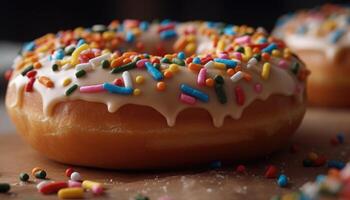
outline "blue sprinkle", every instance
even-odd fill
[[[181,86],[180,87],[182,92],[188,95],[195,97],[201,101],[204,102],[208,102],[209,100],[209,96],[205,93],[201,91],[191,87],[191,86],[185,84],[181,84]]]
[[[208,21],[207,24],[208,28],[215,28],[216,24],[215,22]]]
[[[33,51],[34,50],[36,46],[33,40],[32,42],[26,43],[23,48],[24,51]]]
[[[164,30],[166,31],[162,31],[160,34],[160,38],[163,40],[169,39],[173,38],[177,36],[177,32],[176,34],[175,30]]]
[[[127,32],[126,34],[126,38],[125,38],[128,43],[132,43],[135,39],[135,37],[133,33],[131,32]]]
[[[145,21],[142,21],[139,26],[139,28],[143,31],[144,31],[148,30],[149,26],[149,23]]]
[[[338,43],[336,42],[339,41],[340,38],[344,35],[346,31],[342,29],[340,29],[333,31],[330,35],[330,42],[334,43]]]
[[[288,180],[287,176],[286,176],[283,174],[282,174],[278,177],[277,184],[281,187],[286,187],[288,184]]]
[[[185,53],[181,51],[181,52],[178,53],[177,57],[180,59],[184,60],[186,58]]]
[[[146,62],[145,65],[147,69],[147,70],[155,80],[159,81],[163,79],[163,77],[162,73],[149,62]]]
[[[63,50],[61,49],[57,50],[52,54],[52,60],[61,60],[65,57],[63,56],[65,55]]]
[[[317,183],[322,183],[326,178],[326,176],[321,174],[319,175],[317,175],[316,180]]]
[[[329,160],[327,164],[327,167],[330,168],[343,169],[345,167],[345,163],[341,161],[333,160]]]
[[[226,64],[228,67],[233,68],[237,66],[237,62],[233,60],[219,58],[215,58],[214,61],[217,62]]]
[[[268,42],[267,38],[260,38],[257,43],[259,44],[263,44]]]
[[[214,162],[210,163],[210,168],[213,169],[217,169],[222,167],[222,162],[220,161],[212,161]]]
[[[80,39],[77,44],[78,47],[85,43],[85,40],[84,39]]]
[[[271,44],[266,47],[267,48],[262,49],[262,52],[269,53],[270,53],[275,49],[277,49],[277,45],[275,43],[271,43]]]
[[[224,34],[229,35],[234,35],[237,33],[233,30],[233,26],[226,26],[224,29]]]
[[[117,31],[119,32],[123,32],[124,30],[124,24],[120,24]]]
[[[132,88],[124,87],[120,87],[116,85],[109,83],[104,83],[103,86],[104,89],[111,93],[117,94],[128,95],[132,94],[133,93],[133,89]]]
[[[337,136],[336,136],[339,143],[342,144],[344,143],[344,136],[345,138],[344,133],[338,133]]]
[[[171,20],[169,19],[165,19],[161,21],[160,24],[163,25],[167,25],[167,24],[171,23]]]
[[[201,61],[199,57],[195,57],[192,62],[196,64],[201,64]]]

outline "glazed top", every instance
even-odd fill
[[[221,127],[226,116],[238,119],[246,107],[257,99],[263,100],[274,94],[294,96],[301,101],[303,100],[305,79],[308,73],[305,67],[297,57],[292,54],[282,41],[269,36],[263,28],[255,29],[245,26],[226,25],[222,23],[206,22],[192,22],[180,23],[167,20],[151,23],[135,20],[126,20],[122,22],[114,21],[108,26],[95,25],[91,28],[77,28],[73,30],[61,31],[56,34],[48,34],[24,45],[13,66],[14,71],[9,86],[15,86],[17,93],[17,98],[11,106],[21,106],[21,100],[24,92],[38,92],[42,97],[44,114],[49,118],[56,103],[71,100],[81,100],[104,103],[110,112],[115,112],[122,106],[126,104],[134,104],[152,107],[164,116],[169,126],[174,126],[179,112],[190,107],[198,107],[206,110],[211,114],[215,127]]]
[[[286,44],[293,50],[319,50],[325,53],[328,59],[332,60],[343,48],[350,48],[350,7],[343,6],[339,5],[328,4],[309,10],[303,10],[283,16],[278,21],[274,31],[274,35],[285,40]]]

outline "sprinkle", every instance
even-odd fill
[[[256,83],[254,86],[254,90],[256,93],[260,93],[262,90],[262,85],[260,83]]]
[[[94,187],[92,186],[98,185],[102,187],[102,183],[97,182],[89,180],[84,180],[82,183],[82,187],[85,189],[91,189]]]
[[[247,35],[246,36],[242,36],[235,39],[235,43],[239,44],[243,44],[248,43],[248,45],[251,41],[251,37]]]
[[[71,174],[75,171],[74,170],[73,168],[67,168],[65,171],[65,173],[66,177],[70,178]]]
[[[5,193],[9,192],[11,188],[10,184],[6,183],[0,183],[0,193]]]
[[[47,174],[46,175],[46,171],[42,170],[38,170],[40,171],[35,172],[35,177],[39,179],[45,179]]]
[[[200,64],[190,63],[188,66],[188,68],[192,71],[199,72],[202,67],[202,65]]]
[[[168,68],[171,72],[175,73],[179,71],[179,66],[176,64],[170,64]]]
[[[203,86],[205,86],[206,76],[207,71],[206,68],[202,68],[199,72],[197,77],[197,81],[198,85]]]
[[[54,83],[49,78],[45,76],[40,76],[38,81],[43,85],[49,88],[53,88],[54,87]]]
[[[345,167],[345,163],[341,161],[335,160],[329,160],[327,163],[327,167],[330,168],[343,169]]]
[[[286,176],[283,174],[282,174],[278,177],[277,184],[281,187],[286,187],[288,184],[288,180],[287,176]]]
[[[243,104],[244,106],[245,99],[245,95],[243,90],[240,86],[236,86],[235,89],[236,102],[237,104],[242,106]]]
[[[77,64],[75,67],[76,70],[79,71],[83,70],[86,71],[90,71],[94,68],[92,68],[93,66],[89,63],[80,63],[82,64]]]
[[[180,88],[182,92],[188,95],[195,97],[201,101],[204,102],[208,102],[209,100],[209,96],[205,93],[201,91],[191,87],[189,85],[185,84],[181,84]]]
[[[277,45],[274,43],[269,44],[266,48],[265,48],[261,50],[263,53],[273,53],[271,52],[275,49],[277,49]]]
[[[338,29],[334,31],[330,34],[330,39],[329,37],[330,42],[335,43],[337,43],[342,37],[346,32],[347,31],[342,29]]]
[[[68,187],[73,188],[71,187],[76,187],[80,188],[82,184],[81,182],[77,181],[68,180]]]
[[[100,185],[94,185],[91,190],[92,192],[95,196],[102,195],[104,192],[104,188]]]
[[[196,64],[201,64],[201,61],[199,57],[196,57],[191,61]]]
[[[148,60],[150,59],[140,59],[142,60],[138,60],[136,63],[137,68],[144,68],[145,67],[145,63],[150,61]]]
[[[78,47],[82,46],[83,44],[87,44],[86,43],[84,39],[80,39],[77,44]]]
[[[105,91],[102,84],[96,84],[98,85],[94,85],[82,86],[80,87],[79,90],[81,93],[96,93]]]
[[[181,53],[180,51],[177,55],[178,58],[184,60],[186,58],[185,53],[181,51]]]
[[[226,65],[223,63],[218,62],[214,62],[214,68],[224,70],[226,69]]]
[[[246,167],[243,165],[238,165],[236,169],[236,172],[242,174],[246,172]]]
[[[129,72],[128,71],[124,71],[122,75],[123,80],[125,87],[133,88],[131,87],[133,87],[132,82],[131,76]]]
[[[44,185],[38,190],[43,194],[47,194],[45,195],[57,193],[60,189],[65,188],[69,187],[68,186],[67,182],[61,181],[57,182],[52,182]]]
[[[84,198],[84,190],[83,188],[79,188],[76,187],[72,188],[65,188],[58,191],[58,197],[62,199],[75,199]]]
[[[71,180],[76,181],[81,181],[82,179],[82,178],[79,172],[73,172],[70,177]]]
[[[262,78],[265,80],[267,80],[269,78],[271,65],[269,64],[271,63],[266,62],[265,64],[264,62],[263,68],[261,74]]]
[[[114,68],[111,72],[112,74],[115,73],[123,72],[129,70],[136,68],[136,62],[134,61],[132,62],[130,62],[126,64],[119,67]]]
[[[222,76],[218,75],[214,78],[215,82],[214,88],[218,99],[221,104],[223,104],[227,103],[227,99],[225,91],[223,86],[224,84],[224,80]]]
[[[151,200],[146,196],[144,196],[140,194],[136,195],[138,196],[135,196],[134,200]]]
[[[73,85],[69,88],[66,90],[65,94],[66,96],[70,96],[78,87],[78,86],[79,85],[75,84]]]
[[[78,59],[81,52],[89,48],[89,45],[88,45],[85,43],[83,44],[73,51],[75,52],[72,53],[71,60],[71,65],[74,66],[77,64],[78,64],[79,60],[80,59]]]
[[[38,69],[42,67],[41,63],[39,62],[35,62],[33,65],[34,69]]]
[[[131,32],[130,31],[126,33],[126,37],[125,38],[128,43],[130,43],[134,42],[135,38],[135,35]]]
[[[25,86],[25,91],[28,92],[32,92],[33,90],[33,86],[36,79],[33,77],[29,79],[29,81]]]
[[[36,46],[34,41],[30,42],[29,42],[24,45],[23,50],[24,51],[33,51],[34,50]]]
[[[108,60],[110,59],[111,55],[111,53],[106,53],[106,54],[90,59],[89,62],[92,66],[97,67],[100,65],[101,62],[102,68],[104,68],[105,69],[110,67],[110,64]]]
[[[133,91],[133,95],[137,96],[141,94],[141,90],[137,88],[136,87]]]
[[[129,95],[133,93],[133,89],[131,88],[125,87],[121,87],[114,85],[110,83],[104,83],[103,86],[103,88],[111,93],[117,94],[128,95]]]
[[[164,91],[166,89],[166,85],[165,82],[162,81],[158,82],[156,86],[158,87],[156,87],[158,91]]]
[[[53,181],[42,180],[44,181],[40,181],[36,186],[37,189],[39,190],[47,184],[51,183]]]
[[[54,63],[52,66],[52,71],[58,71],[59,66],[57,65],[59,64]]]
[[[35,66],[31,65],[27,67],[21,72],[22,77],[23,76],[27,76],[25,75],[30,71],[34,69],[34,67]]]
[[[173,38],[177,36],[177,33],[173,30],[164,30],[166,31],[162,31],[160,34],[160,38],[163,40],[165,40]]]
[[[300,66],[298,62],[294,62],[292,65],[291,70],[294,74],[297,74],[299,70]]]
[[[239,71],[237,72],[229,78],[234,82],[237,82],[243,78],[244,76],[243,72]]]
[[[143,21],[139,24],[139,28],[143,31],[147,31],[149,27],[149,23],[145,21]]]
[[[52,55],[52,59],[55,60],[60,60],[64,58],[64,51],[61,49],[59,49],[55,51]]]
[[[268,178],[276,178],[277,176],[278,170],[276,166],[272,165],[268,166],[268,167],[265,173],[265,177]]]
[[[214,61],[211,61],[207,62],[204,66],[205,68],[210,69],[215,67],[215,62]]]
[[[64,85],[64,87],[69,85],[72,81],[71,78],[67,78],[63,80],[62,85],[63,87]]]
[[[19,178],[21,181],[26,182],[29,180],[29,175],[26,173],[20,173]]]
[[[145,65],[147,69],[148,72],[150,73],[154,80],[159,81],[163,79],[163,76],[161,72],[153,66],[150,62],[146,62]]]
[[[79,78],[83,77],[86,73],[86,71],[82,69],[78,71],[75,73],[75,75],[78,79]]]
[[[193,97],[185,94],[183,93],[181,93],[180,96],[180,101],[186,104],[193,105],[196,103],[196,98]]]
[[[278,63],[278,67],[279,67],[283,69],[287,69],[289,67],[287,61],[283,59],[281,59]]]
[[[214,85],[214,80],[211,78],[207,78],[205,82],[206,86],[211,87]]]
[[[35,173],[41,170],[43,170],[39,167],[34,167],[31,172],[32,175],[35,176]]]
[[[223,63],[229,67],[233,67],[231,68],[237,67],[235,66],[239,63],[237,61],[225,59],[217,58],[215,58],[214,61],[216,62]]]

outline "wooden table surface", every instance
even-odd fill
[[[288,145],[284,150],[264,158],[246,163],[247,174],[241,176],[234,171],[236,165],[226,166],[218,170],[214,170],[206,168],[198,169],[138,172],[122,171],[112,171],[88,168],[74,167],[84,178],[103,182],[108,185],[108,189],[103,197],[93,197],[87,192],[87,198],[96,199],[132,199],[136,194],[141,193],[153,200],[165,195],[169,196],[176,200],[184,199],[188,200],[231,199],[268,199],[277,194],[282,194],[297,191],[300,186],[307,181],[314,180],[316,175],[327,171],[326,166],[311,168],[302,167],[302,161],[310,151],[325,155],[330,159],[336,159],[344,161],[349,161],[349,153],[350,121],[350,110],[332,109],[319,109],[313,108],[308,110],[304,120],[292,141],[300,149],[295,153],[290,153]],[[41,156],[22,141],[17,134],[0,134],[0,182],[11,182],[11,194],[0,194],[0,199],[24,199],[28,200],[43,199],[57,199],[56,195],[45,196],[37,192],[35,186],[38,181],[32,178],[30,183],[20,183],[18,176],[20,172],[30,172],[33,167],[40,166],[47,171],[49,180],[65,180],[64,171],[69,166],[51,161]],[[268,164],[273,164],[279,167],[290,179],[290,185],[286,188],[280,188],[276,183],[276,179],[267,179],[263,176],[265,169]],[[330,139],[342,131],[345,135],[345,143],[334,147],[330,143]]]

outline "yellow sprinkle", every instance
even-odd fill
[[[316,153],[312,152],[310,152],[308,156],[310,160],[314,160],[313,161],[317,160],[318,156]]]
[[[60,189],[58,192],[58,197],[62,199],[74,199],[83,198],[84,196],[84,190],[85,189],[81,188],[75,187],[77,188],[68,188]]]
[[[220,51],[224,51],[225,47],[225,41],[223,40],[219,40],[217,44],[217,50]]]
[[[248,61],[252,56],[253,55],[251,47],[247,46],[245,48],[244,46],[244,51],[245,49],[244,53],[247,58]]]
[[[186,37],[188,43],[189,42],[195,42],[196,40],[196,39],[195,35],[189,35]]]
[[[174,73],[178,71],[179,71],[179,66],[176,64],[170,64],[169,67],[169,71],[170,71]]]
[[[93,186],[98,185],[102,187],[104,186],[101,184],[101,183],[93,181],[88,180],[84,180],[82,183],[82,187],[85,189],[92,189]]]
[[[214,67],[217,69],[221,69],[222,70],[226,69],[226,65],[224,63],[214,62]]]
[[[144,81],[144,77],[140,75],[138,76],[136,76],[135,81],[137,84],[142,84]]]
[[[271,63],[266,62],[265,64],[264,62],[263,68],[261,74],[262,78],[266,80],[269,78],[271,65],[269,64]]]
[[[64,87],[69,85],[71,82],[72,81],[71,78],[67,78],[63,80],[62,84]]]
[[[115,35],[115,32],[109,31],[105,31],[107,32],[104,32],[102,36],[103,38],[104,39],[108,41],[113,39]]]
[[[167,54],[163,57],[170,60],[174,57],[170,54]]]
[[[137,96],[141,94],[141,90],[137,88],[136,87],[133,91],[133,95]]]
[[[276,49],[272,51],[272,56],[276,57],[280,57],[281,56],[281,52],[278,50]]]
[[[190,43],[188,43],[185,48],[185,52],[187,55],[191,55],[195,52],[196,48],[196,44],[192,42]]]
[[[139,28],[133,28],[132,31],[135,36],[140,36],[142,32],[141,31]]]
[[[241,54],[242,58],[242,61],[247,62],[250,58],[251,57],[247,58],[249,57],[244,54]]]
[[[78,64],[79,59],[78,59],[81,52],[89,48],[89,45],[85,43],[86,44],[83,44],[73,51],[75,52],[72,53],[71,60],[71,65],[76,66],[74,65]]]

